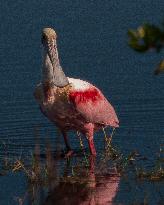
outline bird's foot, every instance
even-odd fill
[[[73,156],[74,152],[73,150],[68,150],[66,154],[65,153],[64,158],[68,158],[72,156]]]

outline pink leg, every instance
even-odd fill
[[[96,156],[96,150],[94,144],[93,138],[94,130],[94,125],[91,123],[87,123],[89,124],[85,125],[86,130],[87,128],[87,133],[86,133],[88,141],[90,151],[91,155]]]
[[[89,147],[91,154],[91,155],[96,156],[96,149],[95,148],[93,139],[88,139]]]
[[[71,155],[72,157],[73,151],[74,150],[72,150],[68,141],[67,135],[65,131],[64,133],[62,130],[62,132],[64,139],[67,151],[67,153],[65,155],[66,158],[70,157]]]

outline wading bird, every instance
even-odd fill
[[[114,127],[118,127],[119,122],[113,107],[111,105],[107,100],[99,89],[93,85],[83,80],[66,77],[59,62],[57,46],[56,40],[57,38],[56,32],[51,28],[44,28],[42,32],[43,58],[42,75],[42,79],[40,84],[38,84],[35,90],[34,95],[38,103],[43,114],[59,128],[64,138],[65,143],[67,150],[67,157],[73,153],[69,144],[67,137],[67,131],[74,130],[85,135],[88,141],[90,151],[92,155],[96,155],[96,151],[93,140],[94,132],[105,127],[109,126]]]

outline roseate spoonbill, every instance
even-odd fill
[[[64,138],[65,143],[67,150],[67,157],[73,153],[69,144],[67,137],[67,132],[70,130],[75,130],[85,135],[87,138],[91,154],[96,156],[96,152],[93,139],[94,132],[104,127],[109,126],[114,127],[118,127],[119,122],[113,107],[111,105],[107,100],[99,89],[93,85],[83,80],[66,77],[59,62],[57,46],[56,42],[57,36],[55,31],[51,28],[44,28],[42,32],[43,58],[42,75],[42,79],[40,84],[38,84],[35,90],[34,95],[38,103],[43,114],[59,128]]]

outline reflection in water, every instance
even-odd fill
[[[118,175],[114,174],[106,176],[97,176],[94,171],[95,158],[94,160],[92,156],[90,159],[90,166],[88,174],[84,172],[83,175],[79,176],[79,181],[75,182],[59,182],[59,183],[54,189],[50,191],[48,196],[45,202],[44,201],[44,205],[60,204],[64,205],[67,204],[78,205],[76,204],[85,205],[90,205],[101,204],[103,205],[110,204],[114,198],[117,192],[119,182],[119,178]]]
[[[35,161],[31,169],[31,173],[34,172],[35,178],[29,179],[28,188],[28,194],[26,193],[27,197],[24,202],[26,201],[28,205],[55,205],[53,204],[62,205],[110,205],[115,197],[117,193],[120,178],[115,171],[110,174],[106,175],[96,174],[95,170],[96,158],[92,156],[90,156],[87,163],[78,163],[75,167],[75,157],[67,161],[65,158],[63,168],[62,175],[61,177],[61,172],[58,168],[57,163],[64,160],[55,159],[51,152],[50,144],[46,146],[46,158],[43,163],[40,157],[40,150],[37,144],[35,150],[34,161]],[[74,172],[72,172],[72,165],[74,168]]]
[[[44,205],[52,205],[56,204],[67,205],[69,204],[74,205],[103,205],[112,204],[112,202],[117,193],[119,181],[119,177],[116,173],[110,174],[112,175],[101,176],[96,175],[94,170],[95,164],[95,160],[92,156],[89,161],[90,163],[89,170],[83,169],[75,180],[67,180],[69,179],[68,164],[67,165],[64,172],[66,180],[62,181],[59,181],[58,185],[56,186],[52,189],[52,181],[50,184],[51,187],[48,196],[43,204]]]

